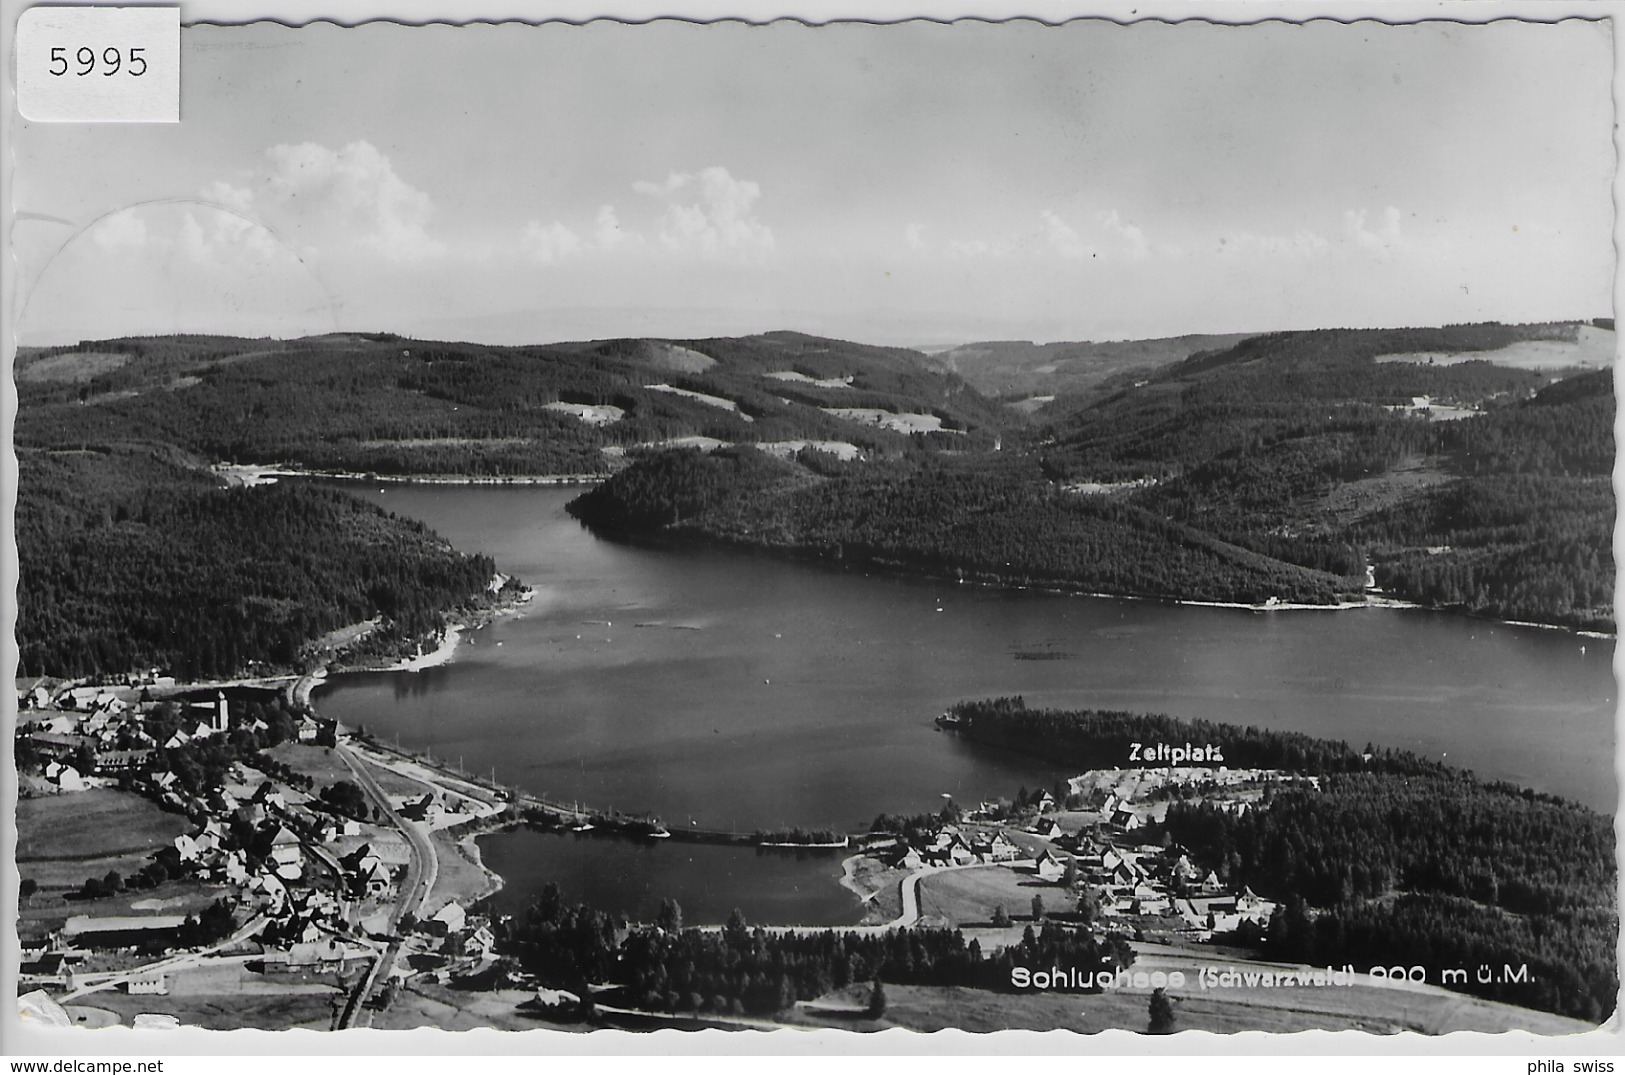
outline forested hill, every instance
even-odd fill
[[[1005,430],[1002,451],[917,453],[850,466],[808,454],[773,465],[728,456],[641,462],[578,501],[574,509],[587,523],[624,534],[707,538],[958,577],[1120,594],[1219,601],[1328,603],[1369,598],[1368,569],[1381,595],[1500,617],[1606,630],[1613,626],[1612,372],[1583,372],[1562,362],[1581,333],[1613,339],[1608,329],[1567,324],[1406,330],[1334,330],[1255,337],[1172,364],[1050,421]]]
[[[19,640],[24,674],[93,675],[156,667],[187,677],[292,667],[312,660],[323,635],[367,621],[376,625],[359,647],[368,653],[407,649],[440,630],[446,618],[485,601],[496,564],[451,549],[418,525],[388,516],[339,493],[295,485],[227,490],[207,469],[213,463],[276,464],[395,475],[603,475],[624,464],[627,457],[671,443],[752,443],[787,454],[812,443],[851,459],[987,450],[1018,417],[951,377],[921,366],[918,353],[781,332],[741,339],[617,340],[529,347],[501,347],[409,340],[387,334],[326,336],[289,341],[198,336],[115,339],[18,353],[15,439],[21,463],[17,532],[21,562]]]
[[[1163,366],[1203,352],[1221,351],[1249,337],[1244,334],[1228,335],[1191,335],[1159,339],[1092,342],[1055,342],[1040,344],[1023,341],[985,341],[928,353],[926,361],[932,367],[960,375],[981,392],[1014,402],[1044,403],[1051,396],[1087,393],[1113,378],[1140,378]]]
[[[288,341],[179,337],[105,340],[18,354],[18,442],[47,448],[135,441],[177,445],[210,460],[406,475],[606,474],[629,452],[686,438],[773,444],[819,441],[847,454],[893,455],[916,448],[987,449],[1002,427],[1020,418],[979,395],[958,378],[924,368],[917,353],[781,332],[745,338],[679,341],[621,340],[525,347],[500,347],[410,340],[388,335],[339,335]]]
[[[390,653],[440,631],[446,616],[486,604],[495,568],[489,557],[459,553],[421,525],[336,491],[287,484],[225,489],[215,479],[175,458],[141,449],[49,451],[20,447],[16,538],[19,551],[18,620],[19,675],[92,676],[158,667],[183,679],[294,669],[315,655],[310,645],[328,632],[365,621],[376,621],[360,652]]]
[[[853,564],[882,566],[971,581],[1250,604],[1275,598],[1323,604],[1358,597],[1359,581],[1259,555],[1114,498],[1076,496],[1040,479],[1035,469],[985,457],[926,456],[892,463],[843,464],[808,451],[793,461],[776,459],[740,447],[711,453],[675,452],[640,462],[570,503],[570,511],[589,525],[614,535],[716,540]]]
[[[586,522],[621,535],[719,541],[949,577],[1171,599],[1322,604],[1366,600],[1368,570],[1384,595],[1499,617],[1612,630],[1612,372],[1580,372],[1612,350],[1612,326],[1568,324],[1336,331],[1160,342],[1116,356],[1129,364],[1036,416],[991,400],[917,352],[779,332],[737,339],[617,340],[518,347],[416,341],[382,333],[276,341],[193,336],[107,340],[18,352],[15,441],[22,464],[17,527],[23,570],[21,638],[28,670],[61,673],[149,662],[212,672],[250,661],[285,661],[350,615],[414,632],[477,596],[486,567],[338,497],[291,489],[227,492],[198,470],[218,461],[398,475],[616,475],[573,507]],[[331,553],[323,566],[299,558],[312,548]],[[271,567],[299,563],[306,584]]]

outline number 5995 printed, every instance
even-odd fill
[[[18,110],[30,122],[179,122],[180,113],[181,32],[178,7],[111,7],[79,5],[29,8],[18,18],[14,49]]]
[[[114,46],[104,47],[100,52],[89,46],[81,46],[73,51],[73,63],[69,59],[69,48],[59,46],[51,48],[49,70],[53,76],[60,77],[66,75],[76,66],[75,75],[86,76],[99,72],[102,76],[110,77],[119,73],[121,69],[129,76],[138,77],[146,73],[147,64],[144,47],[132,46],[125,52]]]

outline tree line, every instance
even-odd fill
[[[1046,970],[1058,966],[1079,968],[1079,974],[1118,970],[1132,963],[1132,952],[1121,938],[1102,939],[1055,922],[1026,930],[1021,941],[989,956],[955,929],[902,929],[863,934],[842,930],[770,931],[751,927],[737,909],[722,930],[683,929],[675,901],[665,901],[661,926],[621,929],[612,915],[586,906],[568,907],[556,884],[548,884],[526,914],[503,924],[498,947],[546,984],[580,990],[589,982],[616,981],[629,1004],[649,1010],[769,1015],[855,982],[873,981],[1009,990],[1013,966]]]
[[[1128,711],[1029,709],[1021,695],[959,702],[947,711],[956,722],[949,725],[969,739],[1003,747],[1083,769],[1168,765],[1168,760],[1138,762],[1131,756],[1137,744],[1141,754],[1158,744],[1218,748],[1223,760],[1215,763],[1234,768],[1265,768],[1309,775],[1350,772],[1432,775],[1449,771],[1445,765],[1407,752],[1368,746],[1359,752],[1345,742],[1320,739],[1295,732]]]
[[[1174,802],[1164,821],[1171,839],[1194,850],[1232,886],[1249,885],[1262,895],[1282,901],[1283,910],[1263,939],[1271,957],[1317,962],[1428,965],[1437,984],[1441,968],[1528,963],[1533,981],[1456,982],[1469,992],[1586,1019],[1600,1019],[1610,1011],[1619,986],[1614,952],[1617,935],[1612,820],[1570,802],[1449,771],[1431,774],[1340,772],[1324,777],[1319,791],[1291,787],[1269,790],[1260,806],[1237,817],[1205,803]]]

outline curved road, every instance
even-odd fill
[[[397,903],[389,922],[389,932],[396,933],[402,920],[417,913],[432,890],[438,874],[438,859],[430,839],[421,827],[401,816],[363,762],[356,757],[346,745],[341,743],[335,748],[361,786],[408,841],[410,856]],[[400,954],[403,941],[391,941],[349,1002],[339,1023],[339,1030],[352,1025],[361,1002],[371,995],[380,980],[387,980]]]

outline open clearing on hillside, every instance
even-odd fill
[[[850,388],[855,378],[850,375],[842,377],[818,379],[793,371],[779,371],[765,374],[766,377],[782,381],[808,385],[819,388],[834,389]]]
[[[131,355],[109,352],[72,352],[35,360],[19,367],[16,376],[19,381],[40,383],[51,382],[81,382],[123,366],[130,361]]]
[[[1061,486],[1063,491],[1078,495],[1105,495],[1155,486],[1159,481],[1154,478],[1142,478],[1117,482],[1092,482],[1082,481],[1067,483]]]
[[[677,449],[689,449],[709,452],[729,446],[729,442],[715,438],[697,435],[693,435],[654,442],[639,443],[635,448],[654,450]],[[620,446],[607,446],[601,450],[607,455],[624,454],[624,448],[617,452],[610,450]]]
[[[1413,397],[1412,403],[1405,405],[1391,405],[1385,408],[1390,411],[1423,417],[1432,422],[1443,421],[1453,421],[1476,416],[1480,412],[1473,409],[1435,402],[1429,397]]]
[[[922,432],[949,432],[958,433],[964,431],[944,429],[941,418],[932,414],[908,413],[898,413],[872,408],[819,408],[825,413],[835,417],[880,427],[907,434]]]
[[[1385,473],[1345,483],[1332,489],[1312,509],[1313,517],[1326,518],[1332,527],[1339,529],[1399,503],[1427,488],[1449,482],[1452,478],[1443,469],[1441,460],[1416,456],[1403,461]]]
[[[789,441],[759,442],[752,445],[758,449],[782,458],[788,458],[807,448],[834,455],[844,461],[850,461],[857,458],[862,452],[856,445],[843,441],[814,440],[816,441]]]
[[[591,426],[600,427],[620,421],[625,415],[624,409],[611,405],[595,405],[560,402],[545,403],[543,409],[568,414]]]
[[[676,395],[722,409],[738,413],[746,421],[753,421],[752,417],[739,411],[735,401],[707,394],[679,388],[663,383],[646,385],[645,389]]]
[[[1023,414],[1033,414],[1054,401],[1056,397],[1052,394],[1032,396],[1008,403],[1007,406]]]
[[[1402,362],[1446,366],[1472,361],[1487,361],[1497,365],[1537,371],[1578,367],[1603,368],[1611,366],[1615,358],[1616,332],[1583,325],[1578,328],[1578,337],[1574,342],[1543,340],[1521,341],[1505,348],[1489,351],[1451,352],[1419,352],[1379,356],[1379,363]]]
[[[717,364],[716,360],[700,352],[679,345],[657,341],[649,341],[646,357],[652,364],[677,372],[690,373],[699,373]]]

